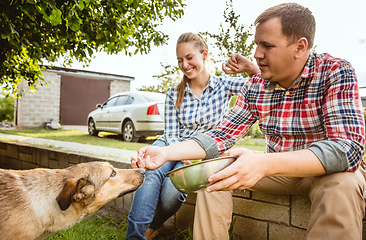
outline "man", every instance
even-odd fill
[[[232,147],[249,129],[258,120],[261,131],[266,135],[267,151],[264,155],[245,149],[230,149],[226,154],[238,156],[237,160],[227,168],[209,177],[211,185],[207,187],[206,192],[237,189],[247,189],[269,193],[286,194],[301,194],[309,197],[311,201],[311,212],[307,232],[307,239],[362,239],[362,219],[364,215],[365,205],[363,197],[366,182],[365,165],[363,160],[365,140],[365,127],[355,71],[347,61],[335,58],[327,54],[318,54],[311,52],[315,34],[315,20],[309,9],[295,3],[287,3],[272,7],[263,12],[255,21],[256,31],[254,39],[257,46],[254,56],[262,74],[251,77],[243,88],[233,109],[217,128],[205,134],[197,134],[188,141],[162,148],[145,147],[139,150],[137,159],[139,166],[148,169],[154,169],[168,160],[178,160],[216,157]],[[216,229],[203,221],[212,214],[202,208],[215,209],[221,199],[203,192],[198,195],[196,210],[194,234],[195,239],[219,239],[218,235],[213,235],[203,229]],[[234,54],[223,68],[226,73],[242,72],[241,56]],[[222,228],[218,230],[222,234],[228,230]],[[136,165],[136,159],[132,159],[132,166]]]

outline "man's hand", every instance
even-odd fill
[[[147,146],[138,150],[137,154],[137,158],[132,157],[131,160],[131,167],[134,168],[143,168],[147,170],[153,170],[158,168],[162,165],[168,160],[167,158],[167,154],[164,152],[163,147]]]
[[[241,190],[249,188],[256,184],[257,182],[265,176],[265,167],[261,165],[261,161],[260,157],[265,155],[243,148],[239,148],[228,151],[228,156],[238,156],[238,158],[230,165],[221,171],[215,174],[211,175],[208,180],[212,183],[205,189],[209,192],[213,191],[238,189]]]
[[[227,63],[223,63],[222,66],[222,70],[227,74],[238,74],[236,73],[246,72],[250,77],[255,74],[260,73],[260,71],[256,64],[250,61],[246,58],[238,54],[232,54]]]

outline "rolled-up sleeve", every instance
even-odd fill
[[[330,174],[344,171],[348,170],[348,165],[347,154],[343,148],[338,144],[332,141],[327,140],[323,140],[311,144],[309,148],[317,157],[322,164],[325,170],[326,170],[326,174]]]
[[[212,137],[204,133],[198,133],[191,138],[192,139],[198,143],[205,151],[206,153],[206,157],[203,159],[210,159],[218,157],[219,155],[216,143],[215,142]]]
[[[340,147],[326,147],[333,154],[333,158],[327,158],[324,154],[323,162],[336,161],[335,163],[328,163],[323,167],[330,166],[339,166],[338,171],[355,171],[363,161],[365,138],[365,124],[356,76],[354,70],[348,62],[342,62],[338,67],[334,66],[334,71],[329,75],[327,83],[328,84],[323,101],[323,106],[324,122],[328,140],[335,142]],[[349,163],[347,169],[344,169],[345,162]],[[326,171],[333,172],[337,169],[326,169]],[[340,154],[339,148],[342,149],[345,154]]]

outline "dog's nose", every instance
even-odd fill
[[[144,176],[146,171],[145,170],[145,169],[140,168],[139,171],[140,169],[140,173],[143,177]]]

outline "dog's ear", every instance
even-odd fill
[[[72,201],[74,195],[77,189],[78,184],[78,180],[74,179],[70,179],[66,181],[62,190],[56,199],[62,211],[66,210],[70,205]]]
[[[93,201],[94,197],[94,190],[95,190],[94,186],[90,181],[85,178],[81,178],[77,180],[75,179],[70,179],[65,182],[64,187],[60,193],[57,198],[58,203],[60,207],[63,211],[67,209],[69,207],[73,200],[77,202],[82,200],[84,199],[88,199],[88,201],[84,203],[86,204],[86,205]]]
[[[93,199],[95,192],[95,188],[94,184],[85,178],[81,179],[79,179],[77,189],[73,197],[73,200],[78,201],[76,202],[80,201],[84,199],[88,199],[93,200]],[[88,203],[85,204],[89,204],[90,200]]]

